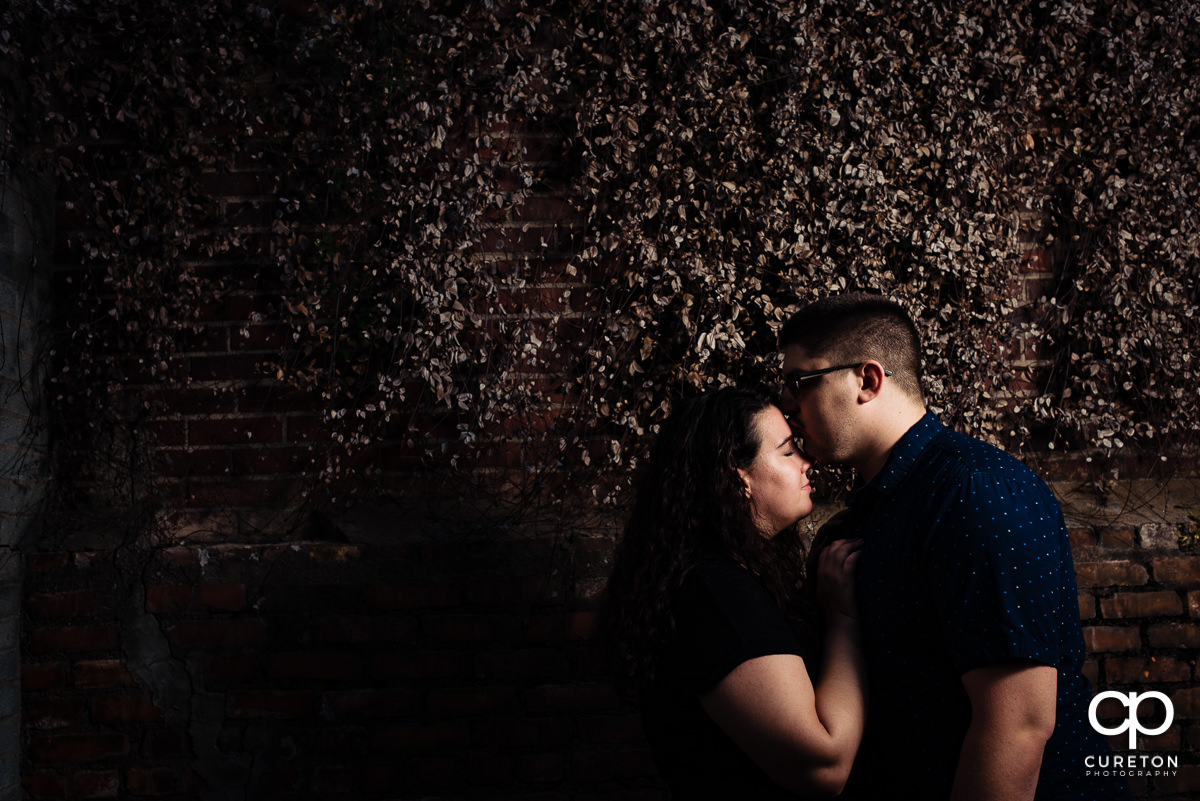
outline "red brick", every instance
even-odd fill
[[[286,431],[286,442],[309,442],[324,439],[329,435],[329,426],[318,416],[290,416],[285,419]]]
[[[1139,751],[1146,752],[1178,752],[1182,746],[1181,729],[1174,721],[1171,727],[1164,733],[1152,736],[1139,734],[1137,741]],[[1153,718],[1149,717],[1149,710],[1152,705],[1148,703],[1138,711],[1144,710],[1142,719],[1147,721],[1147,725],[1151,725],[1150,721],[1161,724],[1163,718],[1159,714]],[[1121,748],[1128,749],[1127,733]],[[1161,709],[1161,705],[1154,704],[1155,709]]]
[[[416,619],[405,616],[327,616],[318,620],[314,627],[314,642],[326,644],[353,643],[410,643],[416,638],[418,627]]]
[[[1200,617],[1200,590],[1196,591],[1189,591],[1187,596],[1188,612],[1191,617]]]
[[[108,733],[92,733],[90,734],[59,734],[33,737],[30,741],[29,754],[33,762],[43,764],[54,764],[59,765],[78,762],[89,762],[107,758],[128,755],[130,748],[128,739],[124,734]]]
[[[1164,648],[1179,648],[1200,649],[1200,624],[1190,623],[1185,624],[1172,622],[1149,626],[1148,632],[1148,640],[1151,647]]]
[[[441,651],[437,652],[410,652],[378,654],[371,659],[368,668],[368,676],[373,679],[400,679],[451,678],[465,676],[470,672],[470,660],[467,655],[461,652]]]
[[[99,724],[117,724],[131,722],[149,722],[159,717],[164,713],[156,707],[148,694],[139,692],[131,692],[118,695],[97,697],[91,699],[91,707],[93,718]]]
[[[33,631],[33,651],[39,653],[76,653],[89,651],[114,650],[119,647],[119,628],[113,624],[51,628],[38,628]]]
[[[355,767],[333,766],[320,765],[313,768],[312,791],[332,798],[334,794],[345,794],[347,789],[355,786],[359,770]]]
[[[369,605],[374,608],[384,610],[405,610],[443,608],[460,605],[460,588],[456,583],[448,581],[423,580],[383,584],[369,584],[366,589],[366,598]]]
[[[586,782],[600,782],[641,777],[652,777],[658,774],[651,753],[647,748],[640,749],[623,749],[618,751],[576,752],[572,760],[572,775],[578,780]]]
[[[1174,707],[1177,719],[1190,720],[1200,719],[1200,687],[1193,687],[1168,693]]]
[[[1180,614],[1184,608],[1177,592],[1164,591],[1139,593],[1119,592],[1109,598],[1100,599],[1101,612],[1105,618],[1134,618],[1171,616]]]
[[[1068,526],[1068,537],[1070,545],[1073,550],[1098,544],[1098,538],[1095,530],[1090,527],[1082,526]]]
[[[163,766],[159,766],[151,768],[132,768],[125,773],[126,787],[130,795],[137,796],[157,796],[179,794],[189,789],[189,782],[185,772],[185,768],[176,769]]]
[[[494,579],[474,581],[468,584],[464,593],[466,603],[483,607],[491,607],[515,604],[526,604],[547,603],[565,590],[563,582],[558,580],[550,580],[540,577],[532,578]]]
[[[85,719],[85,699],[72,697],[48,697],[38,696],[22,702],[22,725],[29,728],[43,730],[66,728],[83,723]]]
[[[292,345],[292,328],[287,325],[274,323],[270,324],[254,324],[248,325],[235,331],[230,342],[230,349],[236,351],[244,351],[265,352],[276,358],[280,352]]]
[[[202,174],[199,180],[198,187],[201,194],[218,197],[258,196],[275,192],[275,181],[272,176],[264,172],[210,172]]]
[[[268,663],[268,677],[274,680],[304,679],[327,680],[346,680],[359,678],[363,673],[362,657],[352,653],[324,652],[289,652],[270,655]]]
[[[1037,248],[1027,252],[1019,263],[1018,270],[1023,273],[1041,273],[1054,271],[1054,255],[1045,249]]]
[[[416,690],[402,689],[385,689],[373,690],[360,690],[325,692],[322,697],[322,710],[326,718],[335,720],[365,718],[410,716],[419,714],[423,706],[423,695]]]
[[[312,445],[295,446],[291,445],[265,445],[257,448],[233,450],[230,454],[231,470],[234,475],[255,475],[259,476],[302,472],[312,469],[316,463]]]
[[[227,707],[229,717],[240,719],[274,718],[279,719],[302,719],[311,717],[313,709],[313,696],[312,692],[296,691],[264,691],[258,692],[245,691],[227,694]]]
[[[1080,610],[1080,619],[1085,620],[1096,617],[1096,599],[1090,594],[1082,593],[1078,595],[1078,602]]]
[[[153,758],[189,757],[191,753],[191,747],[190,740],[186,732],[176,729],[152,729],[147,731],[143,740],[140,751],[143,756]]]
[[[546,642],[573,641],[589,639],[594,634],[596,618],[594,612],[577,612],[564,614],[536,615],[528,617],[525,624],[526,638],[531,641]]]
[[[392,793],[397,786],[412,786],[415,781],[413,766],[407,763],[391,760],[385,763],[370,763],[359,770],[358,781],[364,791],[372,793]],[[453,776],[447,773],[437,784],[438,791],[443,794],[453,789],[451,782]],[[449,761],[451,771],[454,765],[452,760],[437,760],[435,764],[439,766]],[[412,761],[418,764],[428,758],[424,758]]]
[[[432,641],[442,643],[477,643],[510,640],[516,637],[519,630],[519,620],[510,615],[484,615],[442,615],[425,617],[422,622],[422,631]]]
[[[1108,685],[1126,685],[1169,682],[1183,682],[1191,679],[1191,667],[1187,662],[1169,657],[1136,657],[1132,658],[1110,658],[1105,661],[1105,674]]]
[[[266,623],[259,619],[180,621],[168,626],[167,631],[172,641],[181,646],[196,648],[240,648],[263,644],[266,636]]]
[[[229,337],[228,328],[210,326],[197,329],[188,328],[178,332],[173,336],[175,347],[179,353],[193,354],[198,353],[226,353],[228,349]]]
[[[517,768],[517,774],[520,781],[527,782],[561,782],[567,774],[569,766],[562,754],[540,754],[538,755],[523,755],[518,757]]]
[[[1155,580],[1163,583],[1200,584],[1200,556],[1179,556],[1152,559],[1151,566]]]
[[[447,715],[481,715],[502,713],[512,711],[516,705],[516,693],[513,687],[464,687],[460,688],[444,688],[428,691],[428,712],[435,717]]]
[[[1140,637],[1138,629],[1130,627],[1100,626],[1084,626],[1083,631],[1084,640],[1088,653],[1129,651],[1140,650]]]
[[[43,770],[24,773],[22,777],[22,786],[30,798],[37,799],[64,799],[69,797],[67,783],[61,775],[53,771]]]
[[[547,648],[538,648],[514,651],[497,651],[480,654],[475,661],[475,674],[483,678],[495,677],[518,679],[545,679],[563,676],[569,671],[570,664],[566,654],[559,650]]]
[[[186,425],[181,421],[159,420],[151,420],[144,424],[144,429],[152,437],[154,444],[162,446],[183,446],[187,444]]]
[[[67,666],[65,662],[49,662],[47,663],[26,663],[21,665],[20,681],[22,691],[31,692],[60,688],[66,684]]]
[[[435,792],[442,794],[450,793],[454,797],[459,797],[457,791],[466,783],[462,764],[458,759],[452,756],[434,755],[430,754],[420,758],[406,760],[405,781],[423,795]],[[380,774],[368,775],[366,787],[377,792],[385,790],[387,786],[380,786],[374,783],[380,778]]]
[[[1173,771],[1173,775],[1155,778],[1155,788],[1157,793],[1168,794],[1180,794],[1179,798],[1195,798],[1194,794],[1197,788],[1200,788],[1200,765],[1188,765],[1181,762],[1177,770]]]
[[[475,723],[476,739],[480,745],[491,745],[540,748],[560,745],[572,738],[574,729],[573,723],[568,717],[509,717],[482,720]]]
[[[620,715],[585,717],[578,720],[579,740],[584,743],[603,744],[643,743],[645,739],[639,715],[633,714]]]
[[[1082,667],[1082,672],[1089,682],[1089,686],[1094,688],[1099,685],[1098,662],[1093,659],[1086,659]]]
[[[53,553],[30,553],[25,555],[25,567],[27,571],[36,572],[46,572],[63,568],[70,564],[70,554],[63,552],[55,552]]]
[[[1123,561],[1110,561],[1078,564],[1075,570],[1079,587],[1138,586],[1146,584],[1149,580],[1149,575],[1144,565]]]
[[[193,590],[191,586],[183,585],[156,585],[146,588],[146,609],[153,614],[177,614],[186,610],[191,606]]]
[[[155,401],[158,406],[172,414],[188,415],[203,414],[226,414],[235,412],[237,408],[235,396],[228,387],[219,387],[203,386],[197,384],[184,389],[162,389],[155,397]]]
[[[515,773],[513,757],[506,755],[486,753],[484,754],[469,754],[465,756],[464,772],[469,781],[474,784],[510,785],[514,779]]]
[[[95,592],[91,590],[77,590],[73,591],[33,596],[26,601],[25,608],[31,616],[39,618],[71,618],[79,616],[94,616],[107,611],[100,601]]]
[[[409,723],[386,726],[378,730],[373,740],[372,748],[377,751],[384,751],[401,753],[412,750],[422,750],[439,751],[465,747],[471,743],[471,728],[464,723],[449,721],[439,721],[431,723]]]
[[[244,684],[256,681],[264,677],[265,673],[261,659],[257,654],[241,651],[234,653],[207,654],[202,657],[204,676],[208,681],[220,684]]]
[[[1136,530],[1131,526],[1108,526],[1100,530],[1100,542],[1105,548],[1118,549],[1128,549],[1136,547]]]
[[[266,772],[263,782],[266,789],[276,794],[283,793],[296,794],[303,788],[304,778],[304,770],[302,766],[293,764],[287,765],[275,765]]]
[[[280,419],[273,417],[235,417],[222,420],[194,420],[189,423],[188,442],[193,446],[240,444],[258,444],[283,441],[283,425]]]
[[[600,712],[613,710],[619,707],[619,699],[614,688],[606,683],[550,685],[530,689],[525,694],[525,706],[531,713],[548,712],[554,713],[569,712]]]
[[[102,689],[133,685],[133,680],[120,660],[85,660],[76,662],[72,665],[72,676],[74,686],[80,689]]]
[[[72,776],[71,783],[74,798],[111,798],[119,795],[120,785],[118,772],[114,770],[102,770],[100,771],[79,771]]]

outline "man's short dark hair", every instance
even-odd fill
[[[881,295],[858,292],[830,296],[803,307],[787,321],[780,333],[780,349],[795,345],[802,347],[810,357],[826,359],[833,364],[846,364],[874,360],[892,372],[892,380],[909,395],[919,399],[923,397],[921,390],[921,348],[919,334],[910,316],[899,304]]]

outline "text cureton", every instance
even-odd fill
[[[1145,768],[1178,767],[1178,756],[1169,756],[1142,754],[1132,754],[1128,755],[1090,755],[1085,758],[1085,767],[1090,768]]]

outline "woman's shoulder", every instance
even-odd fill
[[[684,580],[683,585],[685,589],[710,595],[719,598],[767,600],[775,606],[773,598],[758,578],[743,565],[733,560],[721,560],[714,559],[699,562]]]
[[[738,562],[731,560],[709,560],[697,564],[685,579],[675,599],[675,610],[678,618],[702,618],[704,627],[712,626],[718,618],[722,623],[738,628],[749,626],[757,628],[768,620],[784,621],[784,617],[775,598],[752,572]]]
[[[700,563],[692,570],[675,597],[676,635],[669,650],[675,658],[670,671],[690,691],[702,691],[712,686],[740,663],[756,657],[773,654],[797,654],[808,660],[811,649],[810,644],[804,643],[771,594],[747,568],[732,560],[714,560]]]

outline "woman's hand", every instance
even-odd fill
[[[857,618],[858,612],[854,589],[854,571],[861,553],[861,540],[850,540],[840,539],[824,544],[818,558],[817,585],[818,599],[826,614],[842,614],[852,618]]]

